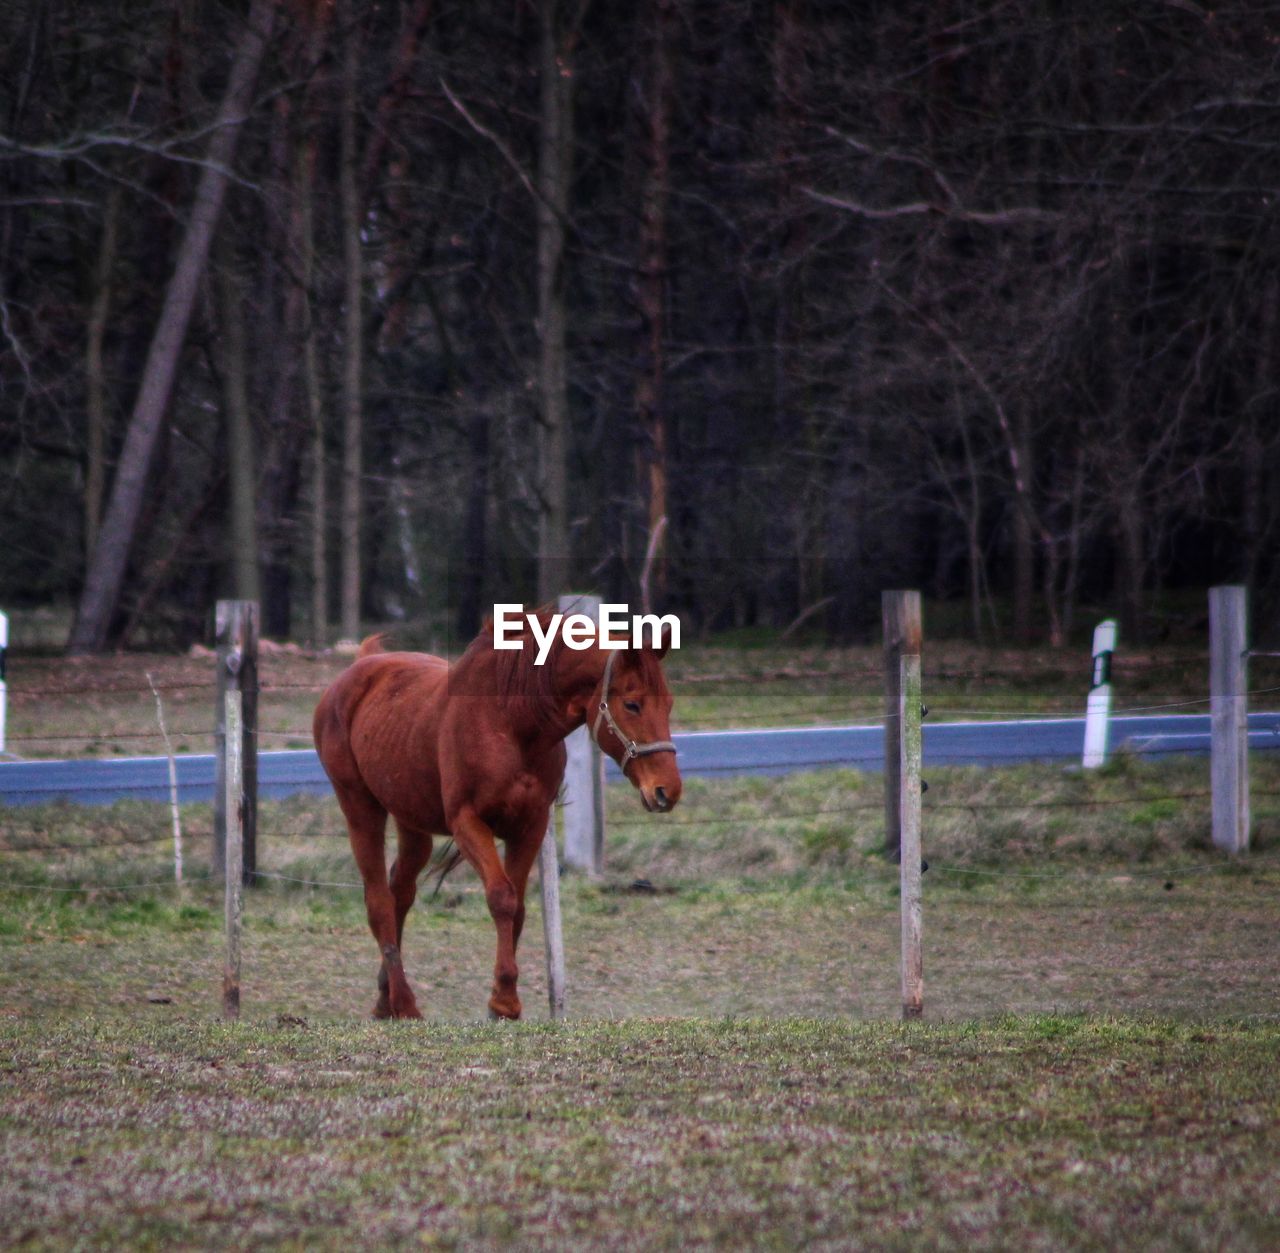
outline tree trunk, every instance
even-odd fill
[[[103,213],[103,228],[94,278],[94,288],[86,338],[86,469],[84,538],[86,563],[90,560],[97,542],[106,482],[107,408],[103,358],[103,344],[110,310],[111,278],[115,261],[121,193],[119,184],[113,184],[107,195]]]
[[[1259,575],[1268,545],[1269,519],[1264,507],[1267,497],[1265,486],[1267,457],[1261,430],[1275,421],[1275,403],[1267,403],[1260,418],[1258,404],[1249,404],[1244,420],[1244,435],[1242,453],[1242,506],[1240,578],[1255,599],[1259,588]],[[1257,355],[1254,396],[1267,396],[1271,390],[1277,352],[1277,309],[1280,304],[1280,283],[1273,273],[1265,282],[1260,314],[1259,350]]]
[[[1034,571],[1035,561],[1033,519],[1030,498],[1032,477],[1030,441],[1027,434],[1025,414],[1015,418],[1017,425],[1016,446],[1021,485],[1015,487],[1013,531],[1013,563],[1014,569],[1013,598],[1013,631],[1015,643],[1029,645],[1033,638]]]
[[[1140,478],[1135,474],[1128,484],[1128,490],[1122,492],[1118,501],[1115,521],[1119,545],[1118,560],[1116,565],[1117,581],[1116,591],[1120,606],[1121,627],[1125,639],[1136,644],[1145,640],[1144,619],[1144,587],[1146,576],[1146,562],[1142,509],[1138,495],[1140,488]]]
[[[548,603],[569,588],[569,559],[567,461],[568,433],[566,317],[564,258],[572,150],[572,80],[567,48],[561,41],[556,0],[541,0],[539,7],[539,66],[540,88],[537,225],[537,276],[539,351],[539,428],[537,433],[539,484],[538,568],[537,595],[540,603]]]
[[[487,551],[487,521],[489,486],[490,436],[491,420],[488,403],[481,401],[475,405],[469,420],[467,466],[467,492],[462,543],[462,564],[458,614],[459,631],[464,642],[479,632],[482,619],[482,600]]]
[[[309,134],[298,152],[295,174],[295,195],[299,213],[300,268],[304,302],[303,313],[302,369],[311,437],[311,538],[310,553],[311,587],[310,641],[313,648],[322,649],[327,641],[329,591],[326,535],[328,520],[327,462],[323,399],[316,345],[315,313],[311,298],[314,268],[313,176],[315,148],[314,136]]]
[[[257,467],[247,385],[247,354],[241,289],[229,256],[226,264],[218,268],[221,338],[220,366],[222,377],[230,495],[229,522],[227,537],[234,598],[260,603],[262,592],[259,563],[256,507]]]
[[[1085,482],[1087,466],[1083,448],[1077,448],[1071,486],[1067,547],[1067,564],[1062,596],[1062,630],[1064,643],[1070,640],[1074,622],[1078,596],[1081,552],[1083,544]]]
[[[346,640],[359,637],[361,608],[362,410],[362,267],[360,232],[361,209],[357,177],[358,163],[355,128],[359,81],[358,32],[351,26],[352,6],[348,0],[340,23],[345,30],[342,72],[340,151],[340,190],[344,263],[344,311],[342,388],[343,426],[342,491],[340,521],[341,545],[341,633]]]
[[[639,483],[647,502],[647,532],[652,544],[662,519],[667,518],[667,420],[665,408],[665,312],[667,253],[667,219],[670,179],[670,137],[673,91],[673,75],[669,35],[671,0],[651,0],[652,56],[644,119],[646,164],[640,219],[640,253],[638,302],[641,319],[641,337],[636,384],[636,409],[641,431]],[[654,556],[648,588],[655,603],[661,603],[665,595],[666,564],[660,555]]]
[[[259,266],[256,287],[257,308],[271,313],[255,339],[258,385],[266,395],[265,408],[259,400],[260,443],[257,460],[257,518],[261,573],[260,628],[263,636],[289,637],[293,630],[293,580],[298,532],[295,515],[310,424],[300,413],[298,386],[303,353],[305,296],[301,263],[302,214],[298,199],[295,152],[305,141],[293,119],[292,96],[276,98],[269,149],[270,171],[262,181],[259,199],[263,209],[267,263]]]
[[[981,644],[985,642],[983,623],[984,598],[987,588],[986,570],[982,544],[983,486],[982,477],[975,457],[967,419],[961,404],[956,404],[965,459],[966,496],[963,510],[966,540],[966,557],[971,623],[975,643]]]
[[[104,649],[119,598],[144,496],[153,450],[171,397],[181,352],[220,213],[243,119],[251,103],[254,82],[275,21],[276,0],[254,0],[236,52],[192,208],[151,345],[99,537],[88,570],[69,644],[71,654],[93,653]]]
[[[421,40],[434,6],[434,0],[413,0],[412,5],[403,13],[400,31],[388,80],[375,108],[360,180],[363,203],[367,203],[393,133],[392,124],[395,112],[404,105],[412,85],[412,72],[417,60]]]

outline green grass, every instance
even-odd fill
[[[1232,866],[1194,848],[1163,848],[1158,867],[1080,851],[1005,862],[973,847],[969,875],[930,869],[925,889],[926,1024],[899,1025],[895,875],[856,840],[780,842],[788,823],[729,823],[748,847],[697,828],[636,827],[611,847],[607,880],[562,879],[570,1020],[549,1024],[536,892],[522,953],[525,1024],[482,1024],[494,940],[481,892],[464,873],[415,908],[406,933],[406,962],[427,1022],[368,1023],[377,958],[357,891],[270,884],[247,894],[242,1023],[218,1022],[222,935],[218,889],[6,893],[0,901],[0,1202],[6,1247],[248,1247],[637,1248],[952,1247],[1269,1249],[1280,1239],[1280,1016],[1274,942],[1280,870],[1267,852]],[[285,870],[353,879],[338,840],[277,832],[263,848]],[[748,788],[765,810],[793,809],[832,785],[818,776],[784,796]],[[266,818],[324,828],[325,811],[281,808]],[[713,796],[726,810],[748,803],[722,784]]]
[[[610,789],[605,877],[561,879],[569,976],[569,1021],[548,1024],[536,886],[521,954],[526,1023],[496,1027],[483,1023],[494,933],[475,877],[457,870],[433,899],[430,875],[406,929],[405,964],[428,1021],[369,1024],[377,957],[332,799],[298,797],[260,806],[260,863],[272,878],[247,894],[242,1023],[218,1021],[223,923],[219,889],[204,879],[213,822],[208,805],[183,808],[187,885],[173,887],[168,812],[161,804],[0,809],[0,1245],[18,1247],[1137,1248],[1270,1249],[1280,1244],[1280,754],[1257,754],[1251,764],[1253,851],[1229,862],[1211,848],[1207,762],[1119,758],[1107,769],[929,770],[925,801],[925,1024],[899,1025],[897,872],[883,857],[881,778],[844,769],[773,779],[689,780],[681,806],[670,816],[646,815],[625,786]],[[692,653],[672,663],[683,725],[834,720],[879,704],[876,651]],[[1079,703],[1080,660],[941,649],[926,658],[933,718]],[[106,676],[85,669],[76,695],[20,698],[11,726],[46,735],[70,733],[75,751],[102,752],[98,732],[154,728],[154,699],[93,690]],[[304,728],[316,686],[343,663],[325,657],[272,660],[263,725],[272,732]],[[163,676],[171,729],[207,720],[212,693],[200,686],[211,662],[177,661]],[[1204,676],[1163,665],[1130,674],[1117,702],[1194,699]],[[119,685],[156,659],[125,659]]]
[[[1253,851],[1231,862],[1212,849],[1205,762],[1123,762],[1086,774],[1041,765],[992,772],[971,768],[933,771],[925,808],[927,964],[931,1013],[960,1018],[1010,1010],[1230,1014],[1276,999],[1277,975],[1266,955],[1276,921],[1275,890],[1280,878],[1280,763],[1264,755],[1253,765]],[[583,1015],[712,1014],[893,1016],[896,1012],[897,870],[885,861],[879,777],[837,770],[771,779],[690,780],[684,800],[671,816],[646,816],[625,784],[610,789],[605,879],[596,883],[570,875],[563,880],[573,1011]],[[184,1009],[212,1005],[222,903],[207,876],[212,823],[208,805],[184,809],[187,887],[174,888],[166,807],[130,802],[111,807],[44,806],[4,810],[0,830],[5,890],[0,896],[0,1012],[34,1015],[93,1007],[128,1013],[159,987]],[[246,1012],[361,1016],[370,1008],[374,953],[340,816],[332,799],[300,797],[260,806],[260,868],[272,876],[248,895]],[[428,870],[407,934],[405,961],[430,1015],[465,1022],[482,1011],[493,937],[478,880],[463,866],[433,895],[436,877]],[[524,979],[531,1014],[545,1004],[536,903],[527,933]]]
[[[948,1026],[785,1019],[641,1020],[516,1027],[339,1024],[307,1021],[229,1026],[198,1019],[0,1023],[5,1060],[0,1118],[0,1210],[9,1215],[4,1242],[11,1247],[248,1247],[795,1248],[799,1247],[1268,1248],[1280,1241],[1280,1108],[1274,1076],[1280,1057],[1280,1027],[1267,1023],[1036,1016]]]

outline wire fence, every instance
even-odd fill
[[[30,682],[11,674],[11,744],[48,749],[72,744],[95,756],[164,741],[165,733],[153,723],[156,694],[162,695],[172,724],[167,736],[183,749],[196,742],[207,752],[214,742],[212,663],[205,674],[165,678],[110,676],[80,684],[52,678]],[[156,802],[139,801],[129,813],[86,824],[60,806],[42,807],[38,832],[9,816],[0,825],[0,867],[46,860],[48,872],[24,877],[0,873],[0,889],[69,894],[167,889],[173,878],[139,877],[172,840],[166,809]],[[657,820],[616,807],[607,826],[620,840],[641,841],[648,835],[774,831],[778,840],[813,840],[814,828],[850,827],[857,838],[831,844],[836,851],[871,847],[882,832],[883,799],[845,782],[795,789],[782,777],[761,793],[758,783],[736,779],[743,766],[707,767],[710,793]],[[681,700],[695,706],[691,724],[727,727],[829,724],[883,726],[882,670],[870,665],[763,665],[729,672],[682,674],[673,666],[672,685]],[[925,820],[957,815],[980,828],[969,835],[964,857],[992,856],[983,846],[984,826],[1023,818],[1032,823],[1050,815],[1120,814],[1163,806],[1183,806],[1195,812],[1154,819],[1182,829],[1207,826],[1210,790],[1187,782],[1188,774],[1208,775],[1204,761],[1161,773],[1161,762],[1174,768],[1187,751],[1176,743],[1148,743],[1140,751],[1156,773],[1123,795],[999,796],[965,783],[969,794],[958,796],[943,752],[932,753],[926,729],[926,776],[934,785],[924,802]],[[1038,684],[1064,689],[1064,676],[1080,674],[1079,658],[1039,664],[1020,659],[1016,667],[944,664],[924,671],[926,698],[935,690],[928,726],[966,718],[1034,723],[1082,716],[1084,683],[1078,703],[1034,701]],[[349,864],[339,815],[332,798],[300,815],[284,803],[262,804],[259,840],[268,865],[256,872],[259,880],[312,889],[356,889],[361,885],[335,871]],[[310,744],[306,710],[346,661],[315,662],[316,675],[272,674],[270,656],[262,659],[258,740],[265,745]],[[1276,835],[1280,776],[1268,765],[1280,748],[1279,714],[1270,741],[1260,736],[1250,746],[1251,759],[1269,766],[1252,788],[1260,850],[1251,857],[1260,865]],[[1111,678],[1121,692],[1127,679],[1154,681],[1173,673],[1177,685],[1207,686],[1208,654],[1117,660]],[[762,772],[878,768],[883,752],[823,753],[755,762]],[[1046,879],[1089,878],[1089,871],[1045,873],[961,863],[958,843],[952,853],[929,853],[930,868],[944,875]],[[1162,700],[1159,690],[1112,710],[1113,718],[1206,710],[1207,696],[1182,694]],[[196,850],[197,863],[186,883],[209,878],[199,859],[212,839],[209,806],[183,805],[188,847]],[[1003,693],[1027,691],[1026,706],[955,699],[957,685],[992,683]],[[1273,703],[1280,688],[1276,654],[1254,654],[1265,677],[1248,692],[1250,704]],[[968,750],[969,764],[996,768],[1017,764],[1022,752]],[[1157,878],[1175,872],[1136,865],[1124,873],[1135,879]],[[111,858],[140,872],[128,879],[104,868]],[[325,841],[331,842],[318,870],[306,859]],[[1231,862],[1212,862],[1195,872],[1230,868]],[[159,783],[149,790],[160,801],[168,787]],[[1110,879],[1118,873],[1111,857],[1103,873]],[[875,867],[863,858],[857,869],[871,875]]]
[[[1165,879],[1214,867],[1226,871],[1239,865],[1208,850],[1205,840],[1212,792],[1205,786],[1177,786],[1190,774],[1206,775],[1204,762],[1184,764],[1173,778],[1155,766],[1134,781],[1120,775],[1109,784],[1133,789],[1125,795],[1001,795],[999,788],[1018,788],[1019,782],[990,777],[996,794],[987,790],[954,798],[952,789],[973,784],[938,772],[924,799],[925,832],[935,835],[925,852],[932,872],[983,879]],[[722,847],[730,839],[747,867],[759,864],[762,872],[805,869],[893,882],[895,870],[873,855],[882,841],[884,803],[875,781],[852,784],[839,775],[782,777],[763,786],[753,778],[728,787],[709,781],[706,792],[672,814],[656,818],[634,809],[625,783],[611,792],[608,828],[622,876],[649,877],[653,847],[666,844],[660,860],[670,869],[683,858],[692,863],[688,873],[672,870],[677,878],[696,878],[701,846],[717,847],[720,873],[729,873],[734,853]],[[73,837],[60,830],[71,808],[57,805],[31,811],[42,827],[40,838],[14,838],[12,820],[0,841],[0,888],[7,891],[106,894],[173,887],[164,869],[172,839],[166,806],[156,802],[135,801],[98,810],[93,821],[77,816]],[[357,890],[341,816],[332,798],[301,797],[259,805],[259,881],[319,890]],[[1280,771],[1270,770],[1265,786],[1253,787],[1255,843],[1250,865],[1269,866],[1280,835]],[[207,881],[212,828],[211,806],[184,805],[189,884]],[[1111,827],[1114,813],[1129,838],[1167,831],[1151,849],[1098,847],[1099,832]],[[1033,864],[1047,847],[1043,834],[1045,821],[1057,822],[1053,854],[1081,864],[1080,869],[1041,871]],[[1025,782],[1028,787],[1081,787],[1080,778],[1049,770]],[[1007,856],[1010,829],[1023,844],[1009,865],[990,863]],[[1129,815],[1143,813],[1141,829],[1129,830]],[[427,879],[443,867],[443,854],[425,872]],[[971,824],[968,836],[957,832],[955,821]],[[22,874],[18,868],[36,865],[39,875]],[[803,803],[817,791],[824,796],[820,803]],[[1097,867],[1084,865],[1098,851]],[[132,823],[151,828],[132,834]]]
[[[109,749],[116,740],[143,743],[164,739],[154,719],[154,695],[162,693],[181,714],[169,734],[183,740],[211,737],[215,687],[212,664],[188,677],[151,680],[149,675],[101,679],[86,671],[83,682],[69,683],[65,678],[12,675],[8,686],[12,712],[7,740],[22,745],[75,745]],[[683,673],[669,666],[671,682],[680,693],[674,729],[825,722],[837,719],[873,723],[883,718],[883,669],[868,666],[774,667],[765,666],[715,673]],[[1047,664],[1020,659],[1016,667],[946,665],[923,671],[925,689],[935,691],[934,718],[1049,720],[1080,717],[1085,701],[1080,658]],[[1145,693],[1153,676],[1173,673],[1172,687],[1190,690],[1126,701],[1111,710],[1115,717],[1207,709],[1207,653],[1169,658],[1114,662],[1112,682],[1122,692],[1129,678]],[[309,740],[308,707],[346,663],[345,657],[305,662],[315,674],[298,679],[291,668],[273,676],[271,655],[264,657],[258,691],[264,714],[277,707],[288,724],[272,724],[266,715],[258,732],[263,739]],[[997,685],[1003,692],[1026,691],[1026,702],[999,704],[974,699],[975,691],[954,688],[975,683]],[[1280,680],[1280,654],[1255,651],[1253,662],[1275,680]],[[1280,692],[1280,681],[1262,681],[1247,694],[1252,701],[1268,701]],[[1046,704],[1041,693],[1046,688],[1080,693],[1078,697]]]

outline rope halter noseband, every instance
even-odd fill
[[[591,733],[593,740],[603,750],[599,737],[600,726],[603,721],[625,749],[618,764],[624,773],[629,762],[635,758],[663,752],[678,753],[675,744],[670,741],[659,741],[639,743],[627,735],[619,726],[608,707],[613,667],[618,650],[610,650],[603,675],[599,708]]]

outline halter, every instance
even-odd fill
[[[617,650],[610,650],[603,675],[599,710],[591,731],[591,735],[597,746],[603,749],[599,739],[599,730],[601,722],[605,723],[624,748],[619,764],[624,773],[629,762],[635,758],[663,752],[677,753],[676,747],[672,741],[657,741],[646,743],[639,743],[627,736],[619,726],[608,707],[613,665],[617,655]]]

